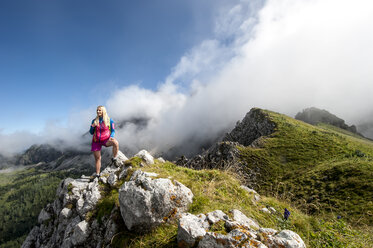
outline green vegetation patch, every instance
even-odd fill
[[[74,176],[72,173],[62,171],[56,172],[47,172],[39,171],[35,168],[31,168],[16,172],[11,174],[12,180],[5,185],[0,185],[0,241],[1,247],[19,247],[19,246],[32,228],[37,224],[37,219],[41,209],[54,200],[56,196],[56,189],[63,178]],[[6,176],[6,174],[2,174],[2,176]]]
[[[110,214],[114,207],[115,206],[119,208],[119,196],[118,189],[113,189],[102,198],[97,205],[96,209],[97,213],[97,218],[100,224],[102,222],[102,218],[105,216],[110,215]]]
[[[368,247],[371,229],[365,229],[359,230],[346,224],[343,219],[339,220],[335,216],[326,222],[320,217],[306,215],[286,201],[280,201],[272,197],[262,197],[261,202],[255,202],[252,194],[240,188],[240,182],[236,179],[232,173],[226,171],[210,170],[199,170],[199,171],[177,166],[169,162],[165,162],[143,167],[142,170],[157,173],[159,178],[168,178],[179,181],[192,190],[194,198],[189,210],[192,214],[206,213],[219,209],[227,213],[232,209],[239,209],[247,216],[256,220],[261,227],[273,228],[277,230],[292,230],[300,235],[308,247],[338,247],[333,245],[338,244],[342,244],[346,247]],[[150,233],[142,235],[136,234],[129,231],[123,231],[115,235],[112,242],[112,247],[177,247],[177,221],[171,220],[157,228]],[[219,222],[211,227],[213,231],[224,234],[226,231],[222,222]],[[278,211],[274,214],[270,214],[259,211],[261,208],[271,206]],[[283,212],[286,207],[291,213],[290,217],[287,221],[283,217]],[[327,239],[332,233],[336,234],[329,240]]]
[[[261,147],[257,148],[248,147],[240,148],[241,158],[247,165],[247,174],[252,170],[259,170],[260,172],[257,178],[257,182],[259,192],[295,202],[302,209],[312,214],[336,213],[344,217],[351,223],[372,225],[373,176],[372,172],[373,158],[373,142],[350,132],[329,125],[321,124],[314,126],[271,111],[265,111],[271,120],[275,122],[277,127],[274,133],[262,140]]]

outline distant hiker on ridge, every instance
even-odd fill
[[[94,119],[93,118],[90,128],[90,133],[93,135],[91,151],[93,151],[94,157],[95,157],[96,173],[94,176],[95,178],[100,176],[101,160],[101,150],[102,146],[107,146],[105,147],[113,146],[113,157],[112,159],[114,163],[119,149],[119,145],[118,141],[114,138],[115,132],[115,128],[113,120],[108,116],[105,106],[98,106],[96,111],[98,116]]]

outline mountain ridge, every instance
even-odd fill
[[[280,199],[293,201],[295,205],[306,211],[315,215],[325,215],[329,218],[335,213],[339,213],[346,222],[353,223],[355,219],[363,217],[363,225],[371,225],[367,220],[370,206],[363,202],[356,201],[353,199],[370,198],[369,191],[362,197],[352,198],[348,206],[361,205],[368,207],[362,212],[342,208],[339,202],[333,202],[338,208],[322,205],[325,195],[330,199],[337,199],[334,195],[327,195],[328,191],[334,194],[346,190],[347,194],[354,192],[339,183],[339,178],[357,178],[367,182],[372,179],[372,174],[358,174],[367,170],[359,168],[363,166],[370,168],[372,164],[372,145],[370,141],[361,142],[360,138],[351,136],[347,133],[341,133],[335,129],[331,129],[327,126],[313,126],[271,111],[254,108],[244,117],[232,131],[233,133],[224,135],[228,138],[216,143],[203,153],[183,162],[183,166],[199,169],[201,173],[185,171],[168,162],[146,169],[166,176],[171,171],[176,171],[177,177],[187,174],[198,174],[199,179],[216,172],[210,172],[204,169],[218,168],[235,172],[245,185],[255,188],[261,194],[276,196]],[[326,211],[321,211],[307,207],[303,207],[291,198],[287,192],[295,193],[287,186],[310,185],[300,191],[296,198],[305,199],[308,206],[327,207]],[[215,196],[211,195],[211,199],[197,195],[198,208],[194,203],[190,209],[194,210],[205,207],[206,202],[211,202]],[[326,237],[319,237],[305,240],[307,245],[319,243]],[[352,180],[347,179],[348,185],[363,189],[359,185],[370,188],[370,184],[363,185],[356,181],[351,185]],[[333,237],[331,242],[345,242],[346,237],[338,236]],[[115,206],[115,191],[111,196],[109,206]],[[271,203],[277,210],[280,205],[292,209],[288,204]],[[250,132],[243,131],[244,123],[250,123]],[[294,230],[298,230],[302,238],[306,237],[304,232],[293,226]],[[345,226],[344,232],[349,232],[354,227]],[[323,224],[315,225],[326,233]],[[357,169],[351,177],[349,168]],[[250,133],[251,138],[247,139],[243,136]],[[287,170],[283,169],[284,164],[289,168]],[[372,237],[368,235],[367,240],[372,240]],[[242,141],[238,142],[239,138],[250,142]],[[298,176],[293,178],[290,172]],[[321,180],[328,174],[327,180]],[[346,198],[342,194],[338,199]],[[348,218],[350,213],[355,218]],[[175,173],[168,176],[176,177]],[[234,204],[226,199],[229,204]],[[342,177],[334,177],[338,174]],[[213,189],[219,189],[220,185]],[[265,219],[261,223],[267,223]],[[352,242],[364,242],[355,240]],[[137,159],[135,164],[140,163]],[[267,122],[266,126],[261,124]],[[227,212],[228,208],[222,210]],[[364,231],[361,235],[365,237]],[[251,211],[249,208],[244,211]],[[245,120],[247,115],[249,120]],[[316,182],[314,186],[311,182]],[[270,188],[271,183],[274,187]]]

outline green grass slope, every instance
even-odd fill
[[[259,203],[253,200],[254,195],[240,188],[241,182],[230,171],[208,170],[196,170],[180,167],[169,162],[163,163],[156,161],[155,165],[143,166],[140,170],[158,173],[158,177],[175,179],[190,188],[195,196],[189,210],[192,214],[206,213],[219,209],[226,212],[232,209],[238,209],[248,216],[258,221],[259,226],[273,228],[279,230],[289,229],[298,233],[306,243],[307,247],[369,247],[373,240],[368,230],[363,230],[352,227],[342,219],[335,218],[327,220],[305,214],[289,203],[272,197],[261,197]],[[118,208],[117,209],[117,217],[116,221],[122,231],[113,236],[111,247],[177,247],[177,220],[171,220],[147,234],[139,235],[126,230]],[[124,182],[124,180],[113,187],[101,183],[104,197],[100,201],[96,210],[90,214],[90,219],[95,218],[99,220],[104,216],[109,216],[115,206],[119,207],[118,196],[118,190]],[[276,209],[277,214],[269,214],[259,211],[264,207],[270,206]],[[132,163],[133,170],[140,169],[138,165],[138,158],[133,158],[127,163]],[[291,213],[289,220],[284,220],[283,216],[284,208],[288,208]],[[224,233],[224,227],[218,224],[212,228],[216,232]]]
[[[333,213],[341,216],[356,225],[363,224],[373,226],[373,142],[350,132],[329,125],[321,124],[317,126],[313,126],[278,113],[263,110],[271,120],[275,122],[277,126],[274,133],[268,137],[263,137],[259,148],[246,147],[241,149],[242,160],[246,162],[249,169],[259,168],[261,172],[257,179],[257,188],[260,192],[284,198],[290,200],[308,213],[324,215]]]

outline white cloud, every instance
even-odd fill
[[[292,115],[306,107],[314,106],[326,109],[353,124],[357,120],[362,120],[364,115],[372,112],[373,76],[371,68],[373,61],[373,2],[364,0],[351,1],[343,0],[285,0],[243,1],[220,12],[217,16],[214,36],[187,51],[157,90],[153,91],[134,85],[120,89],[113,93],[106,105],[110,115],[117,120],[130,120],[136,118],[146,118],[151,120],[146,128],[139,129],[133,124],[128,124],[116,133],[122,146],[126,145],[136,149],[144,148],[160,152],[164,152],[173,147],[184,145],[185,151],[198,149],[198,144],[209,138],[213,138],[221,131],[231,127],[253,107],[261,107]],[[93,109],[85,112],[84,118],[73,118],[75,123],[90,122],[88,113],[95,113]]]

